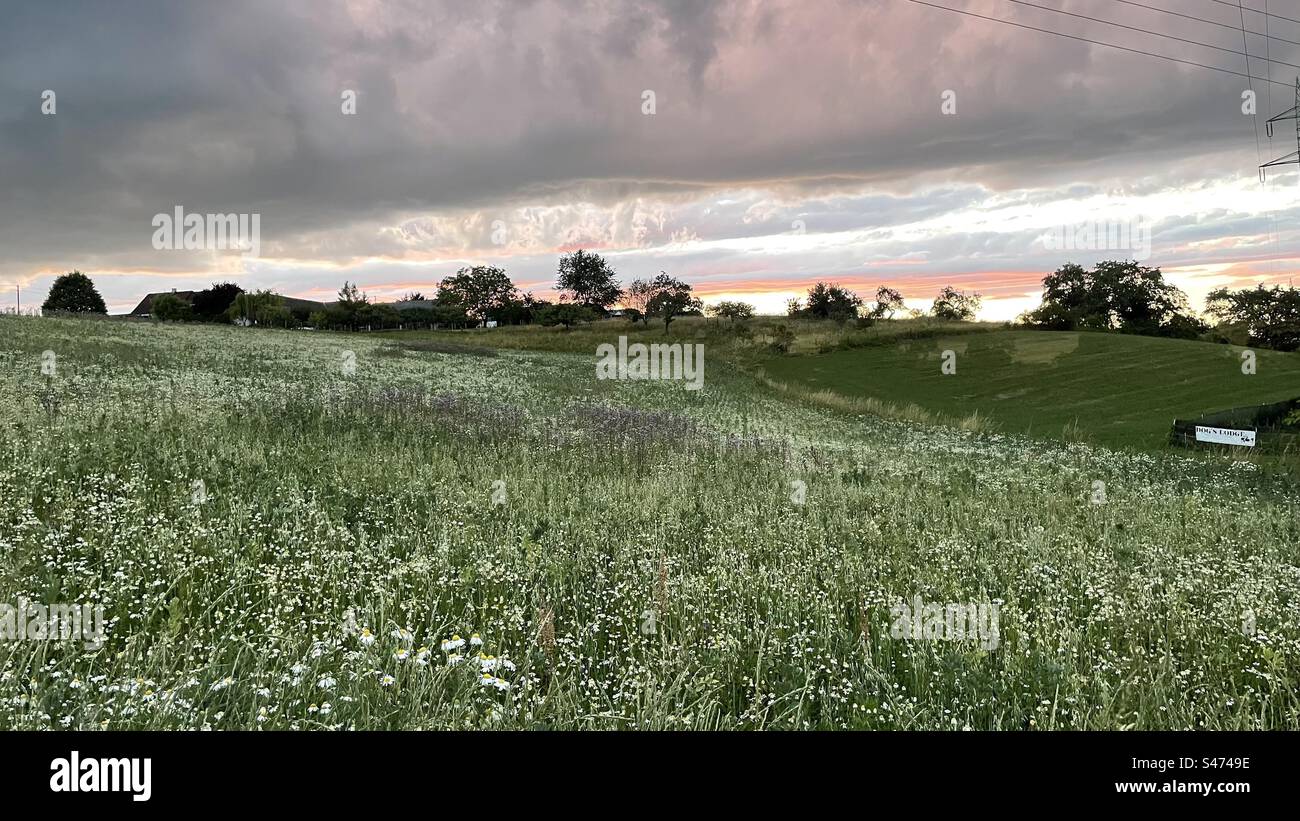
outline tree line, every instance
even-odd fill
[[[887,286],[878,287],[873,302],[867,303],[853,291],[831,283],[817,282],[808,291],[805,299],[792,299],[787,302],[787,316],[794,318],[825,319],[841,322],[856,318],[860,325],[868,325],[876,320],[894,318],[897,313],[912,318],[927,316],[952,321],[967,321],[975,319],[983,297],[978,293],[969,294],[950,285],[943,286],[927,312],[907,308],[902,292]]]
[[[467,266],[440,281],[431,299],[418,292],[405,295],[400,305],[375,303],[353,283],[345,282],[335,302],[313,312],[269,290],[246,292],[235,283],[215,283],[189,300],[163,293],[153,298],[149,313],[159,320],[238,323],[278,327],[308,326],[332,329],[419,327],[465,328],[485,323],[570,326],[609,316],[616,305],[631,322],[662,322],[665,333],[678,316],[702,315],[705,309],[688,284],[664,272],[620,287],[614,268],[600,254],[579,249],[560,258],[555,284],[556,302],[521,293],[502,268],[494,266]],[[1106,331],[1249,345],[1285,351],[1300,350],[1300,291],[1292,287],[1219,288],[1208,293],[1204,318],[1191,310],[1184,292],[1165,280],[1159,268],[1145,267],[1133,261],[1100,261],[1090,270],[1070,262],[1044,278],[1041,305],[1016,319],[1021,327],[1068,331]],[[899,315],[961,321],[974,319],[983,299],[945,284],[926,312],[908,309],[900,291],[881,285],[871,303],[836,283],[816,282],[803,298],[788,301],[787,316],[865,324]],[[56,278],[42,307],[44,313],[107,314],[104,301],[87,275],[75,270]],[[740,301],[723,301],[707,308],[709,314],[735,322],[755,316],[754,306]]]
[[[652,278],[634,280],[625,290],[619,285],[614,268],[601,255],[579,249],[560,258],[554,289],[558,292],[554,302],[519,291],[503,268],[485,265],[465,267],[440,281],[432,298],[418,292],[406,294],[398,304],[373,302],[355,283],[344,282],[336,301],[316,310],[307,310],[268,289],[248,293],[234,283],[216,283],[187,300],[173,294],[161,294],[153,298],[148,309],[151,317],[166,321],[220,322],[280,327],[309,326],[330,329],[421,327],[463,328],[487,323],[560,325],[568,326],[609,316],[612,306],[624,305],[623,314],[633,321],[662,321],[665,333],[676,317],[701,314],[703,306],[689,284],[664,272]],[[42,308],[44,313],[107,313],[104,303],[89,277],[76,270],[57,278]],[[735,318],[754,313],[751,306],[726,305],[723,315]]]
[[[1069,262],[1044,279],[1041,306],[1020,316],[1021,325],[1048,330],[1093,330],[1188,339],[1292,351],[1300,347],[1300,292],[1293,287],[1217,288],[1208,294],[1203,318],[1190,309],[1185,293],[1164,279],[1159,268],[1141,266],[1135,261],[1100,261],[1090,270]]]

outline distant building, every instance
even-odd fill
[[[164,295],[174,296],[186,303],[192,305],[195,294],[195,291],[178,291],[173,289],[171,292],[148,293],[128,316],[138,318],[149,318],[152,313],[152,304],[154,299]]]
[[[189,290],[183,291],[174,290],[167,292],[148,293],[140,302],[127,316],[134,318],[149,318],[152,314],[152,304],[155,299],[164,295],[174,296],[186,303],[192,305],[196,295],[195,291]],[[328,303],[291,297],[281,296],[284,304],[294,315],[306,319],[311,313],[324,310],[328,307],[338,303]]]

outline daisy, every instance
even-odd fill
[[[458,635],[454,635],[448,640],[444,640],[440,645],[440,649],[445,652],[449,652],[460,648],[465,645],[465,640],[460,638]]]

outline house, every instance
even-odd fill
[[[151,316],[153,300],[166,294],[176,297],[184,302],[192,305],[195,294],[193,290],[179,291],[173,289],[172,291],[147,294],[134,309],[127,315],[134,318],[147,318]]]
[[[165,294],[173,296],[192,306],[197,292],[190,290],[183,291],[173,290],[171,292],[148,293],[128,315],[132,318],[149,318],[152,314],[152,306],[153,300]],[[329,306],[338,303],[328,303],[285,296],[281,296],[284,305],[290,312],[304,320],[313,312],[325,310]]]

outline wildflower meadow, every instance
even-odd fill
[[[12,637],[0,641],[0,726],[11,729],[1280,729],[1300,729],[1300,524],[1293,481],[1258,464],[1191,453],[1125,451],[876,416],[803,401],[712,355],[698,391],[673,381],[597,379],[593,352],[403,346],[374,335],[2,316],[0,328],[0,601],[11,605]],[[102,641],[31,637],[17,621],[18,600],[102,609]]]

